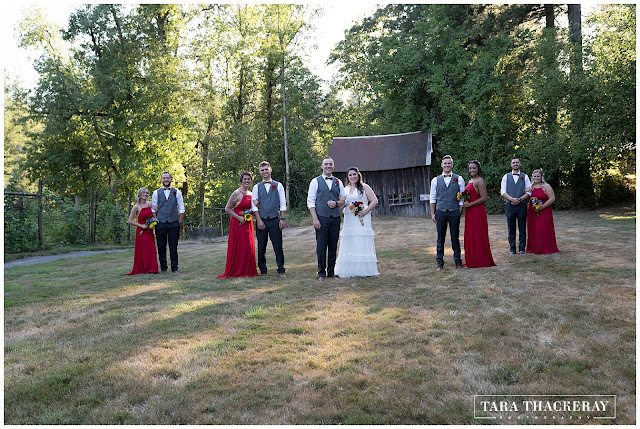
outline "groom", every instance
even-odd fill
[[[443,170],[442,174],[432,179],[430,193],[430,207],[432,219],[437,229],[437,251],[436,255],[437,267],[437,271],[442,270],[444,265],[444,243],[446,236],[447,225],[449,226],[451,237],[451,241],[456,268],[462,268],[461,251],[459,237],[459,229],[461,213],[463,208],[464,198],[458,199],[458,193],[463,194],[465,187],[464,178],[452,173],[453,161],[451,156],[447,155],[442,158],[441,166]]]
[[[259,164],[259,171],[263,181],[254,185],[252,192],[253,211],[256,218],[256,222],[257,228],[256,233],[258,245],[258,266],[260,270],[260,275],[267,275],[267,270],[266,259],[265,255],[267,246],[267,241],[270,238],[276,257],[277,272],[280,277],[285,277],[284,258],[282,243],[282,230],[286,225],[286,201],[284,188],[282,184],[272,179],[272,169],[269,162],[264,161]]]
[[[531,195],[525,191],[531,188],[531,183],[528,176],[520,171],[521,165],[521,160],[517,157],[512,157],[511,164],[512,171],[504,175],[501,182],[501,196],[506,199],[505,213],[507,218],[508,228],[508,240],[510,248],[510,255],[516,254],[516,219],[519,232],[519,253],[524,255],[526,246],[526,230],[527,200]]]
[[[323,280],[327,277],[334,277],[334,270],[336,259],[341,220],[339,207],[344,205],[346,194],[343,183],[332,175],[334,167],[334,159],[327,157],[322,160],[321,166],[323,174],[313,179],[309,186],[307,204],[313,220],[313,225],[316,231],[316,239],[317,245],[316,250],[318,262],[318,280]]]
[[[162,273],[167,271],[166,245],[168,241],[172,272],[178,272],[178,255],[177,250],[180,227],[183,221],[185,210],[181,191],[170,186],[172,181],[172,176],[166,170],[161,176],[162,187],[153,192],[151,204],[152,211],[159,221],[155,229],[160,267]]]

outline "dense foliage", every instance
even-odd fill
[[[605,5],[580,22],[579,5],[392,4],[382,7],[347,31],[329,59],[340,67],[338,79],[325,89],[320,78],[305,66],[305,39],[311,34],[315,11],[307,6],[287,4],[258,5],[92,4],[76,8],[64,29],[56,28],[35,8],[20,23],[21,46],[43,52],[34,65],[41,76],[36,89],[29,94],[14,84],[5,86],[5,186],[33,191],[33,183],[42,178],[45,188],[70,202],[74,195],[86,196],[90,186],[107,191],[110,202],[121,201],[122,207],[140,186],[157,187],[161,171],[168,170],[185,195],[188,221],[201,218],[204,207],[223,207],[242,170],[256,171],[260,160],[270,160],[275,178],[287,183],[291,208],[304,210],[307,187],[333,137],[433,130],[436,161],[447,152],[455,158],[461,174],[467,160],[478,159],[483,165],[490,190],[494,195],[511,156],[521,155],[526,172],[542,166],[550,183],[559,188],[565,207],[602,205],[627,196],[635,186],[635,5]]]
[[[432,130],[437,141],[435,160],[448,153],[463,163],[476,158],[483,164],[488,185],[495,191],[512,155],[520,156],[527,171],[542,167],[549,182],[572,189],[575,195],[572,205],[591,206],[595,199],[593,180],[621,167],[635,164],[635,9],[635,5],[609,6],[588,18],[593,27],[592,37],[584,43],[585,55],[575,55],[576,44],[583,42],[580,34],[555,26],[568,11],[566,6],[558,5],[388,5],[349,30],[330,58],[342,68],[342,88],[351,90],[361,107],[364,129],[378,133],[391,133],[412,130]],[[599,195],[605,203],[619,194]]]

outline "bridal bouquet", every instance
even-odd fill
[[[531,203],[532,209],[533,207],[536,212],[536,215],[540,216],[539,215],[539,211],[538,211],[542,205],[542,203],[538,198],[534,197],[532,197],[531,199]]]
[[[470,194],[468,190],[466,190],[462,192],[463,193],[459,192],[457,194],[457,200],[459,201],[464,198],[465,201],[469,200],[470,196]]]
[[[364,210],[364,203],[360,201],[354,201],[354,202],[350,204],[349,209],[355,216],[358,216],[359,212]],[[362,225],[363,226],[364,226],[364,222],[362,217],[359,216],[360,221]]]
[[[243,211],[242,214],[246,222],[252,221],[253,218],[251,209],[247,209]]]
[[[157,220],[153,218],[148,218],[145,223],[148,229],[154,229],[157,224]],[[141,230],[139,234],[139,235],[143,234],[144,230]]]

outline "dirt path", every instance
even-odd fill
[[[35,264],[49,262],[61,259],[65,259],[79,257],[94,255],[94,254],[124,252],[132,250],[130,249],[115,249],[113,250],[89,251],[78,251],[69,253],[54,255],[29,257],[9,262],[4,263],[4,269]]]

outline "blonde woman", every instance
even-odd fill
[[[151,205],[149,201],[149,190],[143,187],[137,191],[136,202],[131,211],[128,221],[129,224],[136,226],[134,253],[134,262],[132,270],[128,275],[147,273],[158,273],[158,268],[157,257],[154,234],[147,224],[147,219],[153,219],[153,215],[151,209]]]
[[[553,189],[544,179],[542,170],[538,169],[533,171],[531,178],[532,182],[530,201],[527,208],[527,225],[528,235],[526,253],[545,254],[550,254],[559,252],[556,241],[552,210],[551,206],[555,200],[555,195]]]

